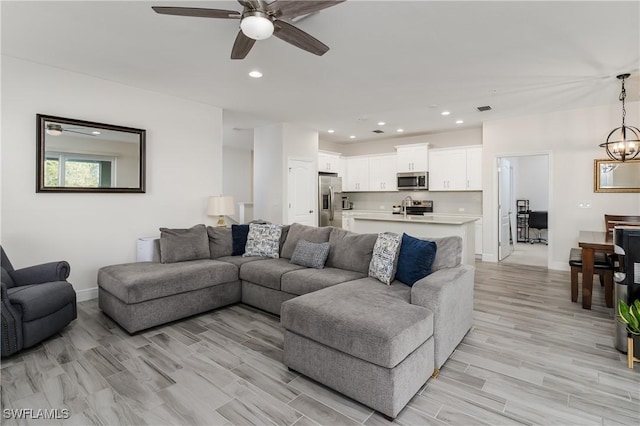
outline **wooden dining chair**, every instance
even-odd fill
[[[593,273],[599,275],[601,286],[604,286],[605,292],[605,303],[608,308],[613,308],[613,273],[614,269],[613,264],[609,258],[603,253],[596,253],[594,259],[594,266]],[[569,263],[571,271],[571,298],[572,302],[577,302],[579,289],[578,282],[578,274],[582,272],[582,249],[578,248],[571,248]]]
[[[634,225],[632,226],[640,225],[640,216],[628,215],[614,215],[604,214],[605,222],[605,228],[607,233],[612,233],[615,226],[626,225]]]

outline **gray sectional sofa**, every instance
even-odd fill
[[[320,228],[294,224],[283,228],[278,258],[232,256],[231,230],[207,227],[210,258],[173,263],[143,262],[109,266],[100,269],[98,276],[100,308],[130,333],[234,303],[241,302],[280,316],[285,333],[284,362],[288,367],[314,379],[390,417],[395,417],[421,387],[446,361],[472,326],[474,267],[461,264],[462,242],[459,237],[435,238],[437,250],[431,274],[409,286],[397,281],[387,285],[367,274],[378,234],[358,234],[334,227]],[[330,244],[329,254],[324,269],[308,268],[289,262],[299,240]],[[159,260],[160,250],[157,243],[155,260]]]

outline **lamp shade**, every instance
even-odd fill
[[[240,23],[240,27],[243,33],[248,37],[255,40],[261,40],[269,38],[274,33],[274,25],[267,15],[258,11],[254,11],[252,12],[247,12]]]
[[[235,205],[234,200],[232,196],[222,196],[212,196],[208,198],[207,209],[207,215],[212,216],[222,216],[231,215],[235,213]]]

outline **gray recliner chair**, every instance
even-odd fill
[[[5,357],[32,346],[53,335],[67,325],[77,317],[76,300],[76,294],[71,284],[65,280],[70,274],[70,265],[65,261],[53,262],[15,270],[3,249],[0,245],[1,299],[1,356]]]

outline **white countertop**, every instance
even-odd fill
[[[343,213],[345,213],[357,220],[391,221],[396,222],[435,224],[461,225],[479,220],[481,216],[467,215],[443,214],[434,214],[430,213],[422,216],[416,215],[409,215],[405,216],[401,214],[395,214],[382,212],[355,210],[344,210]]]

